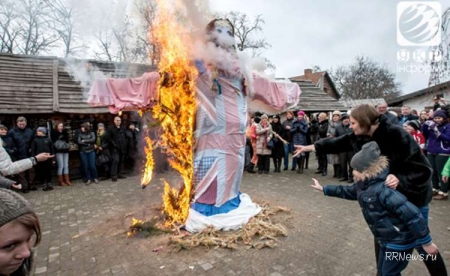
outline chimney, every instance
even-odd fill
[[[310,80],[312,80],[312,69],[305,69],[304,71],[305,79]]]

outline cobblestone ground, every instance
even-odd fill
[[[88,186],[76,181],[73,187],[59,187],[49,192],[38,191],[25,195],[33,204],[41,220],[43,231],[43,239],[37,250],[37,256],[34,274],[39,276],[48,275],[249,275],[375,275],[375,266],[372,237],[364,221],[357,203],[333,198],[327,198],[309,187],[314,170],[310,168],[302,175],[289,171],[259,175],[244,174],[241,190],[251,195],[253,199],[291,208],[292,212],[284,222],[289,236],[280,238],[276,248],[257,250],[241,246],[237,250],[197,248],[191,251],[173,252],[167,244],[169,234],[143,239],[125,237],[131,215],[142,218],[149,218],[158,213],[157,208],[161,205],[162,182],[158,179],[143,191],[140,187],[138,177],[131,177],[115,182],[106,181]],[[432,203],[430,207],[430,226],[434,241],[439,247],[447,263],[450,264],[450,233],[447,229],[450,224],[450,201]],[[422,261],[412,261],[403,275],[428,275]],[[334,178],[318,176],[324,185],[333,183]],[[173,172],[157,176],[174,180],[176,176]],[[161,246],[163,250],[156,252],[152,250]]]

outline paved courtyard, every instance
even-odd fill
[[[357,202],[324,197],[318,192],[309,187],[314,170],[310,168],[302,175],[289,171],[259,175],[245,174],[241,189],[258,202],[264,201],[290,208],[292,212],[284,217],[283,224],[288,229],[288,237],[280,237],[277,248],[257,250],[241,246],[236,250],[197,248],[191,251],[175,252],[167,243],[169,234],[142,239],[125,237],[132,216],[148,219],[158,214],[161,203],[162,185],[161,177],[173,182],[176,176],[173,172],[161,174],[144,190],[139,187],[139,177],[131,177],[115,182],[107,181],[87,186],[76,180],[73,187],[59,187],[49,192],[38,191],[25,195],[35,207],[42,223],[43,239],[37,250],[37,257],[34,275],[182,275],[268,275],[272,276],[293,275],[376,275],[372,236],[365,224]],[[447,229],[450,224],[450,202],[432,202],[430,209],[430,226],[433,238],[448,264],[450,264],[450,233]],[[428,275],[423,262],[411,261],[404,275]],[[333,183],[334,178],[318,176],[323,185]]]

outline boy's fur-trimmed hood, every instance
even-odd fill
[[[389,167],[389,163],[387,157],[385,156],[380,156],[370,165],[365,170],[361,172],[363,177],[362,181],[368,180],[374,178],[378,176]]]

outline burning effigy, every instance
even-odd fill
[[[231,230],[240,228],[261,211],[261,207],[253,202],[249,195],[240,192],[240,185],[243,175],[245,148],[245,137],[249,110],[267,112],[273,114],[295,107],[298,103],[301,91],[298,85],[290,82],[279,82],[271,80],[261,72],[253,70],[248,59],[242,58],[236,50],[234,38],[234,28],[230,21],[223,19],[214,19],[207,26],[203,36],[193,35],[192,27],[187,25],[174,10],[175,5],[169,1],[157,1],[158,11],[153,35],[160,53],[158,68],[159,73],[153,72],[136,79],[103,79],[95,80],[89,93],[88,103],[95,105],[105,105],[110,107],[111,112],[133,109],[152,113],[154,118],[159,121],[163,132],[159,144],[166,148],[170,166],[180,174],[183,183],[176,188],[168,182],[164,183],[163,208],[166,227],[183,225],[189,232],[200,232],[209,226],[217,230]],[[152,180],[153,160],[151,149],[156,142],[148,139],[146,151],[148,158],[141,182],[144,187]]]

